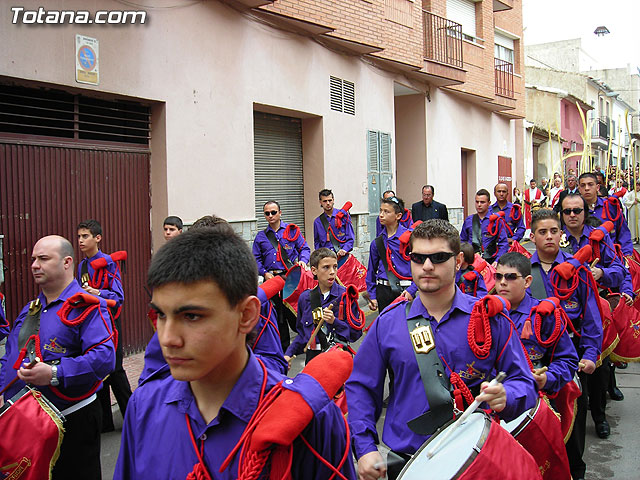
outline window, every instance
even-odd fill
[[[352,82],[332,76],[330,76],[330,102],[331,110],[345,113],[351,115],[355,115],[355,84]]]
[[[494,54],[495,58],[514,64],[514,39],[511,38],[499,32],[495,31],[494,34]]]
[[[476,37],[476,22],[475,3],[469,0],[447,0],[447,18],[462,25],[463,39],[474,41]]]

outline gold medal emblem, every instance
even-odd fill
[[[563,233],[560,240],[559,245],[560,248],[566,248],[570,246],[570,244],[567,238],[565,233]]]
[[[312,311],[312,315],[314,323],[317,324],[319,323],[323,316],[323,311],[322,307],[317,307]]]
[[[435,346],[433,335],[431,329],[429,325],[425,326],[421,326],[418,324],[416,324],[416,328],[412,331],[410,333],[411,338],[415,352],[421,354],[426,354],[430,352]]]

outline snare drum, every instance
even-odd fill
[[[537,405],[510,422],[501,422],[502,426],[533,456],[543,477],[547,479],[560,480],[567,480],[571,478],[568,460],[562,434],[560,420],[544,399],[538,398]]]
[[[301,268],[300,265],[294,265],[287,273],[285,279],[285,284],[282,293],[282,298],[284,299],[284,303],[293,313],[297,313],[297,305],[300,294],[307,289],[314,288],[317,284],[317,280],[313,279],[313,274],[308,270]]]
[[[451,424],[439,433],[433,436],[422,446],[405,466],[399,475],[398,480],[451,480],[455,479],[466,480],[533,480],[541,478],[538,468],[532,456],[509,434],[496,422],[492,421],[484,412],[475,412],[439,447],[431,458],[426,457],[432,445],[436,444],[438,438],[451,428]]]
[[[63,424],[64,418],[54,405],[39,391],[26,386],[4,404],[0,409],[0,478],[41,479],[51,477],[51,471],[59,456],[64,431]]]

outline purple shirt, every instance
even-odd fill
[[[340,210],[333,208],[332,216],[328,218],[324,212],[314,220],[314,249],[325,248],[335,251],[331,239],[331,232],[327,237],[327,232],[322,224],[321,217],[325,216],[328,220],[331,229],[337,238],[340,245],[340,249],[350,252],[353,248],[355,236],[352,224],[351,218],[348,212],[342,219],[342,224],[340,228],[336,227],[335,216]]]
[[[385,248],[390,250],[391,261],[396,272],[402,277],[412,278],[411,269],[409,260],[405,260],[400,252],[400,237],[407,229],[400,224],[395,234],[389,239],[385,228],[382,233],[382,237]],[[376,299],[376,286],[377,280],[388,280],[384,264],[380,258],[375,240],[370,243],[370,253],[366,279],[367,291],[371,299]]]
[[[347,289],[336,282],[334,282],[326,299],[320,292],[321,306],[324,308],[332,304],[335,317],[334,323],[330,324],[324,323],[322,328],[325,334],[333,334],[340,343],[347,343],[354,342],[360,338],[362,334],[362,330],[358,330],[351,327],[346,319],[346,312],[344,312],[344,320],[339,320],[340,302],[342,295]],[[286,353],[289,357],[303,353],[303,350],[309,340],[312,333],[315,328],[310,301],[310,293],[313,289],[303,291],[298,300],[297,325],[297,330],[298,334],[288,347]],[[356,317],[359,315],[357,302],[353,302],[352,307],[352,312]]]
[[[78,265],[77,279],[79,284],[82,285],[82,268],[83,264],[87,263],[88,274],[92,280],[95,272],[91,264],[91,262],[100,258],[106,258],[107,262],[106,271],[107,269],[108,286],[105,288],[101,286],[95,286],[90,283],[91,286],[100,290],[100,297],[110,300],[116,300],[116,308],[122,306],[124,299],[124,295],[120,271],[116,262],[112,260],[110,256],[99,250],[96,255],[82,260]]]
[[[600,248],[599,261],[595,266],[603,270],[603,275],[598,282],[602,286],[610,288],[618,288],[621,286],[625,276],[625,268],[615,254],[615,248],[608,234],[605,234],[604,238],[600,242]],[[584,225],[582,234],[578,240],[572,236],[566,226],[563,227],[564,232],[574,254],[581,248],[589,244],[589,236],[595,228],[588,225]]]
[[[520,241],[523,237],[526,230],[524,222],[524,216],[520,206],[518,205],[514,207],[513,203],[507,201],[506,205],[504,209],[500,209],[498,202],[496,202],[490,206],[489,214],[495,213],[496,214],[501,211],[504,211],[505,215],[505,220],[511,230],[512,234],[511,238],[515,241]],[[519,211],[519,219],[515,220],[511,217],[512,211],[516,217],[518,215],[517,211]],[[509,232],[507,232],[507,236],[509,237]],[[514,208],[518,210],[514,212]]]
[[[403,215],[400,220],[399,224],[403,226],[409,230],[413,223],[412,215],[410,210],[405,208]],[[379,215],[376,219],[376,236],[380,235],[384,229],[380,221]]]
[[[528,339],[520,338],[534,366],[538,364],[549,367],[546,373],[547,381],[544,388],[546,392],[553,393],[557,392],[567,383],[572,380],[578,368],[578,357],[574,345],[569,336],[568,329],[562,333],[554,345],[544,347],[538,343],[534,334]],[[525,322],[529,317],[532,308],[541,302],[525,292],[525,297],[516,309],[512,309],[509,313],[520,335],[523,329]],[[555,329],[555,315],[552,314],[542,317],[541,333],[540,335],[543,341],[548,339]],[[532,323],[532,330],[536,330]]]
[[[204,461],[213,478],[233,480],[237,479],[238,453],[234,457],[232,463],[223,473],[219,473],[220,467],[240,438],[258,405],[264,373],[257,359],[250,353],[248,364],[225,400],[216,418],[206,424],[198,408],[188,382],[178,381],[171,376],[161,379],[152,378],[136,389],[128,404],[122,434],[120,453],[117,461],[114,479],[169,479],[184,480],[198,461],[187,428],[185,414],[189,420],[199,449],[204,440]],[[318,383],[306,374],[300,374],[294,379],[289,379],[282,385],[287,389],[299,392],[310,405],[315,417],[302,433],[314,449],[335,467],[340,463],[346,447],[346,430],[341,412]],[[325,480],[332,475],[300,440],[294,443],[292,470],[292,478]],[[277,382],[287,377],[268,371],[266,394]],[[353,462],[348,458],[341,471],[349,479],[356,479]],[[283,422],[288,414],[283,412]]]
[[[619,244],[625,256],[632,255],[633,253],[633,245],[631,239],[631,234],[627,223],[622,212],[622,207],[618,198],[616,197],[610,197],[611,201],[617,201],[618,209],[614,205],[608,204],[609,215],[614,218],[619,211],[621,216],[614,222],[615,229],[610,234],[613,242]],[[598,197],[594,208],[592,209],[589,205],[590,214],[596,217],[603,222],[608,221],[609,219],[604,211],[604,198]]]
[[[265,231],[274,231],[270,225],[264,230],[259,232],[254,240],[253,247],[253,254],[256,259],[259,274],[264,276],[265,273],[274,270],[286,270],[284,264],[277,259],[277,252],[268,240]],[[276,241],[281,244],[281,249],[286,252],[289,258],[293,264],[300,260],[305,263],[309,263],[310,249],[301,232],[293,242],[284,238],[284,231],[288,224],[281,222],[280,227],[275,233]]]
[[[9,323],[6,319],[5,306],[5,299],[4,295],[0,292],[0,341],[10,334],[10,327]]]
[[[598,293],[592,291],[586,284],[586,277],[585,272],[580,272],[579,276],[580,280],[579,285],[569,299],[560,301],[561,305],[571,320],[575,328],[581,336],[576,347],[579,357],[596,362],[597,358],[601,351],[603,328],[596,297]],[[557,296],[547,274],[542,267],[536,251],[530,259],[532,266],[538,265],[546,293],[546,297]],[[552,268],[559,264],[574,257],[560,250],[553,263]]]
[[[38,297],[43,305],[40,317],[40,328],[39,333],[42,361],[49,363],[57,361],[57,376],[60,382],[59,390],[66,396],[77,397],[85,394],[97,383],[115,369],[115,351],[112,339],[106,340],[111,334],[111,322],[108,309],[105,302],[101,300],[99,308],[89,313],[86,319],[77,326],[71,327],[62,323],[57,313],[66,299],[80,292],[85,293],[74,279],[57,298],[47,305],[45,295],[40,293]],[[28,305],[21,311],[7,340],[5,356],[0,360],[0,390],[15,378],[18,371],[12,368],[18,357],[22,346],[18,346],[18,335],[28,312]],[[36,387],[61,411],[77,402],[65,400],[59,397],[47,386]],[[19,379],[4,394],[5,399],[11,398],[26,385]],[[72,309],[69,315],[71,320],[84,313],[83,309]]]
[[[288,365],[284,358],[277,323],[277,316],[275,308],[267,297],[262,289],[258,288],[257,295],[261,302],[261,312],[257,323],[254,329],[256,336],[255,342],[251,348],[257,357],[261,359],[267,368],[279,373],[286,374]],[[145,349],[143,370],[138,381],[139,385],[155,372],[166,365],[156,331]],[[169,374],[168,370],[165,375]]]
[[[413,454],[429,437],[416,434],[409,429],[406,422],[430,410],[409,334],[405,311],[407,303],[403,301],[391,306],[377,318],[361,345],[354,359],[354,371],[345,386],[349,410],[348,417],[356,458],[375,450],[378,439],[376,423],[381,414],[386,374],[388,369],[394,372],[383,432],[383,441],[391,450]],[[457,288],[451,309],[439,322],[431,318],[418,297],[412,304],[409,313],[409,318],[423,316],[431,321],[437,353],[442,360],[448,376],[451,372],[446,365],[459,374],[471,389],[478,388],[483,381],[489,381],[500,371],[507,372],[507,377],[503,384],[507,395],[506,407],[499,416],[509,421],[535,405],[537,393],[523,350],[510,322],[504,317],[498,316],[491,318],[491,330],[493,341],[490,353],[485,360],[478,359],[470,349],[467,339],[467,330],[471,311],[477,299],[462,293]]]
[[[467,269],[463,270],[461,269],[457,271],[455,281],[458,286],[463,292],[478,298],[485,297],[488,293],[484,279],[480,273],[474,270],[471,264]],[[469,272],[475,272],[475,279],[470,281],[462,276]]]
[[[503,254],[507,253],[509,246],[508,244],[506,228],[502,224],[498,231],[498,237],[495,243],[496,249],[495,257],[489,258],[486,253],[482,257],[491,260],[492,262],[498,260]],[[493,241],[495,237],[489,234],[488,227],[490,222],[489,218],[491,214],[489,213],[482,219],[480,219],[480,224],[482,236],[482,247],[485,252],[490,245]],[[470,215],[465,220],[460,235],[461,241],[473,244],[473,219],[474,215]],[[474,244],[474,250],[476,247]]]

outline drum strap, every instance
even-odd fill
[[[412,302],[407,302],[405,310],[407,325],[411,339],[414,352],[429,405],[429,411],[407,422],[407,426],[415,433],[421,435],[431,435],[440,427],[453,418],[453,400],[451,394],[451,384],[437,352],[429,320],[421,316],[409,319],[409,313]]]
[[[474,214],[472,218],[472,244],[474,248],[474,253],[479,253],[483,252],[482,236],[480,220],[478,215]]]
[[[28,313],[20,329],[18,336],[18,345],[21,349],[28,342],[26,346],[26,353],[30,361],[33,361],[36,355],[34,338],[29,338],[38,334],[40,327],[40,317],[42,309],[42,305],[39,299],[37,298],[30,303]]]
[[[327,235],[331,241],[333,249],[336,253],[342,248],[336,238],[332,235],[330,231],[331,227],[325,213],[322,213],[319,217]]]
[[[392,292],[399,294],[403,291],[403,287],[400,285],[400,281],[397,276],[393,273],[389,267],[387,260],[386,249],[384,243],[383,236],[381,235],[375,238],[375,240],[378,254],[383,265],[385,269],[388,282]]]
[[[318,285],[309,292],[310,307],[312,311],[318,308],[322,308],[320,289]],[[329,347],[329,344],[325,330],[325,326],[323,325],[318,332],[316,337],[320,344],[322,351],[326,351]]]
[[[549,297],[546,291],[541,271],[541,268],[539,264],[531,264],[531,274],[533,278],[530,286],[530,290],[533,297],[539,300],[545,299]]]
[[[280,252],[281,259],[285,266],[287,270],[292,268],[293,264],[289,258],[286,251],[277,240],[273,231],[271,230],[265,229],[265,234],[267,238],[276,252]]]

